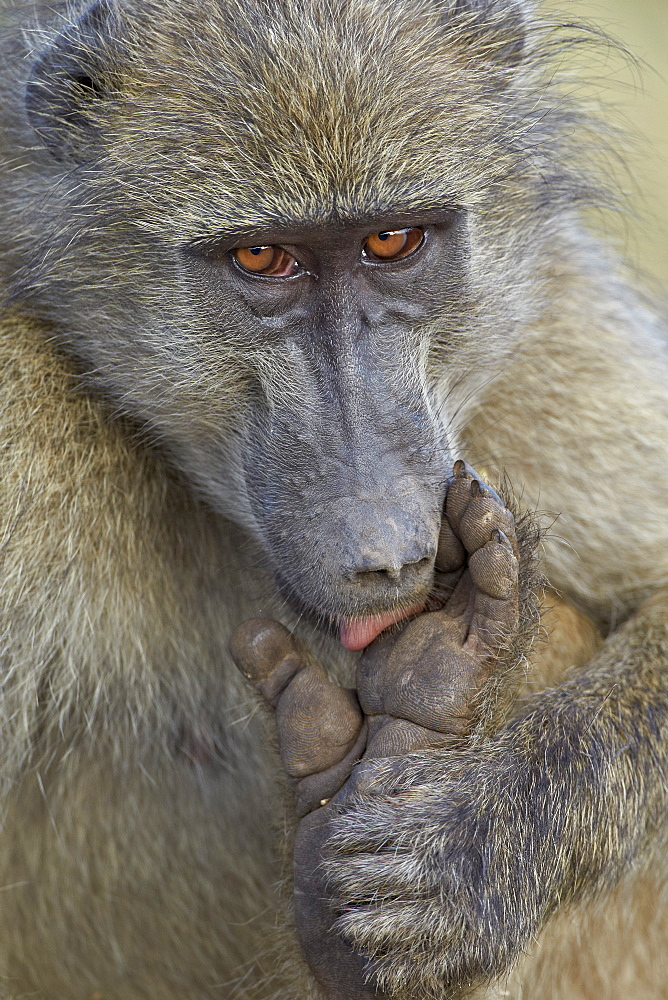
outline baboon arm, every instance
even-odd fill
[[[533,697],[523,717],[507,725],[493,737],[466,751],[432,751],[379,761],[331,822],[331,833],[324,851],[337,930],[355,951],[371,960],[378,986],[403,997],[451,996],[465,984],[482,983],[504,972],[558,908],[612,886],[631,865],[647,859],[658,825],[665,822],[668,788],[668,599],[664,595],[645,607],[612,636],[592,663],[559,687]]]

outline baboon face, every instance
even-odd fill
[[[409,608],[424,599],[431,581],[445,480],[451,465],[448,447],[429,398],[425,366],[428,346],[427,326],[438,304],[443,269],[452,277],[461,269],[463,224],[456,211],[431,211],[333,220],[325,224],[270,228],[236,240],[213,240],[192,249],[188,265],[209,291],[221,313],[233,302],[243,364],[248,366],[259,341],[263,357],[253,386],[248,387],[241,463],[245,492],[286,593],[296,596],[301,607],[354,616],[385,612],[397,603]]]
[[[510,343],[528,263],[521,255],[522,236],[507,232],[507,202],[514,196],[521,215],[520,162],[499,207],[499,186],[511,157],[504,138],[485,160],[473,116],[486,100],[484,134],[491,141],[490,107],[503,117],[504,66],[515,58],[504,34],[487,33],[484,68],[471,69],[470,51],[459,53],[448,32],[449,21],[484,27],[480,4],[406,4],[382,12],[379,3],[341,3],[336,20],[317,10],[304,20],[295,5],[201,1],[184,17],[182,4],[96,3],[45,47],[27,87],[27,117],[48,150],[47,236],[42,216],[27,254],[27,280],[42,308],[67,317],[67,342],[94,388],[141,423],[210,502],[259,538],[286,598],[324,622],[420,607],[429,589],[457,414],[452,401],[497,364]]]

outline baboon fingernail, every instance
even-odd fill
[[[475,479],[471,479],[470,493],[472,497],[477,497],[483,493],[480,483]]]
[[[464,461],[460,459],[455,462],[453,469],[454,475],[459,476],[465,475],[466,470],[466,466]]]

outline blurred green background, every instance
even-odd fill
[[[547,9],[600,25],[609,34],[624,44],[638,61],[634,67],[615,49],[596,57],[593,70],[596,80],[595,89],[605,103],[613,108],[613,118],[618,115],[630,125],[633,145],[626,157],[630,165],[629,175],[621,180],[631,196],[631,204],[637,215],[620,223],[619,235],[624,249],[632,260],[659,280],[668,290],[668,0],[547,0]]]

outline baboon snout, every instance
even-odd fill
[[[431,574],[436,551],[437,535],[425,525],[415,520],[415,515],[397,505],[369,505],[365,507],[355,506],[339,529],[344,540],[342,548],[342,577],[356,586],[381,588],[390,587],[396,592],[397,586],[415,586],[423,577]]]
[[[387,607],[399,601],[406,601],[430,586],[438,540],[438,518],[429,516],[406,505],[375,500],[340,501],[332,512],[329,551],[329,570],[346,604],[350,602]]]
[[[271,518],[266,523],[266,530],[286,596],[297,598],[299,606],[312,610],[316,615],[338,620],[367,616],[385,617],[389,613],[421,606],[431,589],[439,535],[442,500],[439,490],[417,489],[397,502],[372,497],[356,497],[297,504],[287,526],[283,518]]]

